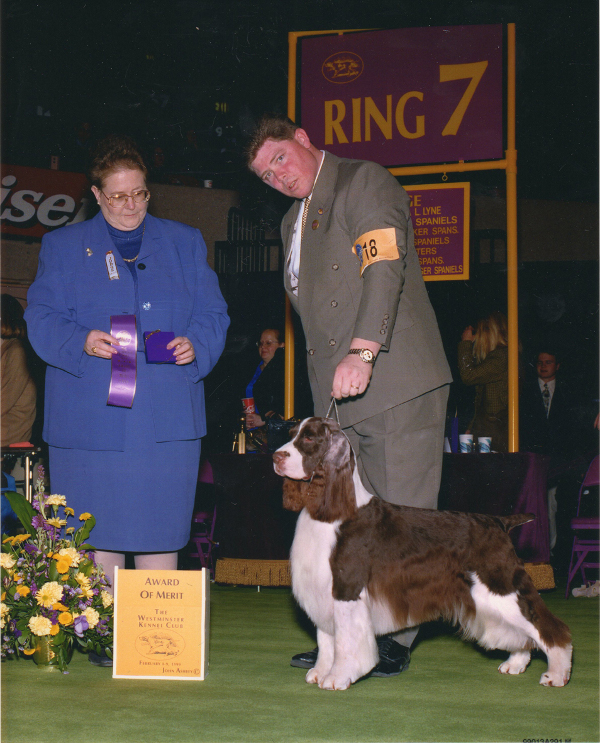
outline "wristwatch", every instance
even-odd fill
[[[357,354],[363,362],[373,365],[375,360],[373,352],[368,349],[362,348],[349,349],[348,355],[353,354]]]

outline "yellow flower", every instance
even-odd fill
[[[3,603],[0,603],[0,629],[4,629],[6,620],[8,617],[9,613],[9,609],[7,605]]]
[[[101,593],[101,597],[102,603],[104,608],[107,608],[113,604],[113,596],[107,591],[102,589]]]
[[[75,531],[74,527],[68,527],[66,530],[66,534],[71,534]]]
[[[34,616],[29,619],[28,626],[32,633],[38,636],[46,636],[50,634],[52,628],[52,624],[50,620],[44,617],[38,616]]]
[[[7,537],[2,541],[2,544],[10,543],[12,546],[14,543],[15,537],[11,536]]]
[[[71,565],[70,559],[66,558],[62,558],[57,561],[56,566],[58,573],[62,574],[67,573]]]
[[[61,575],[60,578],[63,581],[67,581],[69,578],[70,577],[68,573],[67,574]]]
[[[24,585],[21,585],[17,586],[16,591],[20,596],[25,597],[26,597],[31,591],[29,587]]]
[[[71,565],[75,566],[78,565],[81,559],[81,555],[77,549],[72,547],[66,548],[60,548],[58,555],[60,556],[69,557]]]
[[[3,591],[0,597],[0,600],[4,601],[4,600],[6,596],[6,592],[4,591]]]
[[[72,516],[74,516],[74,511],[73,509],[69,507],[65,507],[64,510],[65,515]]]
[[[57,602],[52,606],[52,610],[57,611],[67,611],[68,607],[63,604],[59,602]]]
[[[14,537],[13,538],[13,544],[19,544],[23,542],[28,540],[31,536],[28,534],[21,534]]]
[[[55,636],[56,635],[60,632],[60,628],[58,624],[54,624],[51,628],[50,633],[51,636]]]
[[[90,628],[94,628],[98,624],[100,617],[99,613],[91,607],[87,607],[83,612],[83,616],[85,616],[88,622]]]
[[[46,505],[55,506],[66,506],[66,497],[63,495],[54,494],[49,496],[46,501]]]
[[[61,600],[63,592],[63,587],[57,582],[53,581],[45,584],[39,589],[35,595],[38,604],[46,608],[51,608],[53,604]]]
[[[74,619],[72,613],[65,611],[58,615],[58,622],[63,625],[67,626],[73,623]]]
[[[66,525],[66,520],[57,518],[48,518],[47,521],[48,524],[56,528],[61,528],[61,527]]]
[[[35,648],[21,648],[22,652],[26,655],[31,655],[35,652]]]
[[[16,562],[16,559],[8,553],[2,552],[0,555],[0,566],[5,569],[9,570],[13,568]]]
[[[86,521],[92,517],[92,516],[90,513],[86,512],[79,516],[79,520],[84,521]]]

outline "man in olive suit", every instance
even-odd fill
[[[268,185],[296,200],[282,221],[281,231],[285,254],[284,278],[286,291],[302,322],[307,345],[307,362],[316,416],[326,416],[332,396],[339,400],[339,420],[357,455],[361,477],[367,490],[392,503],[436,509],[440,481],[447,396],[451,376],[434,314],[424,284],[416,251],[407,194],[385,168],[371,162],[343,159],[315,148],[306,132],[282,116],[266,115],[260,121],[246,150],[249,168]],[[407,667],[416,628],[395,636],[401,644],[389,638],[379,642],[380,662],[371,675],[395,675]],[[316,651],[295,656],[291,664],[307,668],[315,664]]]

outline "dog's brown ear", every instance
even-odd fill
[[[307,499],[308,485],[307,481],[299,481],[284,477],[283,482],[283,507],[288,510],[295,512],[301,511],[306,504]]]
[[[343,521],[351,517],[356,511],[356,501],[352,473],[354,458],[348,439],[340,430],[332,431],[330,444],[326,455],[314,474],[310,483],[308,496],[307,507],[312,518],[329,523],[339,520]]]

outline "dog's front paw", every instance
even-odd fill
[[[551,672],[549,671],[541,675],[540,682],[541,685],[552,687],[561,687],[565,686],[569,682],[570,674]]]
[[[306,683],[313,684],[318,683],[319,679],[319,675],[317,669],[314,667],[307,672],[305,679]]]
[[[503,674],[507,674],[516,675],[525,672],[530,661],[530,654],[527,650],[522,652],[516,652],[511,654],[507,660],[499,666],[498,671]]]
[[[353,683],[353,679],[346,674],[339,674],[330,673],[323,678],[319,683],[319,688],[326,690],[345,690]]]

